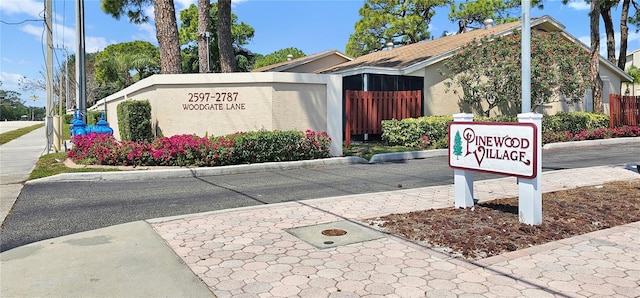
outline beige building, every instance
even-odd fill
[[[461,47],[477,39],[488,36],[502,36],[510,34],[521,27],[521,21],[485,28],[398,47],[389,48],[359,57],[352,60],[315,71],[317,73],[338,74],[343,77],[343,90],[393,91],[412,90],[423,90],[423,115],[450,115],[461,112],[458,96],[450,91],[446,93],[445,77],[441,75],[439,69],[444,69],[444,62],[452,56]],[[608,103],[609,94],[619,94],[624,91],[624,83],[632,83],[632,78],[603,57],[600,57],[600,75],[603,81],[604,112],[609,112]],[[588,46],[584,44],[566,31],[564,26],[554,19],[548,16],[531,19],[532,29],[548,32],[558,32],[571,41],[588,50]],[[591,111],[593,105],[589,89],[581,103],[573,105],[569,105],[558,102],[547,105],[535,112],[547,114],[554,114],[559,111]],[[281,71],[297,61],[282,62],[276,67],[269,69],[259,69],[255,71]]]
[[[640,69],[640,48],[626,55],[625,71],[629,70],[632,65]],[[631,95],[637,96],[640,95],[640,83],[636,82],[631,83],[625,83],[623,87],[622,94]]]
[[[218,136],[241,132],[264,130],[289,130],[327,132],[332,139],[331,154],[337,156],[342,155],[342,124],[340,120],[342,115],[341,76],[298,73],[268,73],[187,74],[175,74],[155,75],[140,81],[98,102],[91,110],[106,111],[107,119],[114,131],[114,137],[119,138],[117,112],[117,105],[126,100],[148,100],[151,105],[151,113],[152,129],[156,135],[170,136],[184,134],[194,134],[200,136]]]

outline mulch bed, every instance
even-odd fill
[[[472,208],[460,209],[449,208],[418,211],[401,214],[395,214],[364,220],[384,231],[427,246],[454,256],[472,260],[479,259],[591,232],[633,222],[640,221],[640,179],[614,182],[605,184],[543,194],[543,223],[535,226],[520,223],[518,216],[518,198],[499,199],[480,203]]]

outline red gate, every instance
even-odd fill
[[[623,96],[619,94],[610,94],[609,102],[610,106],[610,128],[612,128],[624,125],[640,125],[640,96]]]
[[[346,147],[350,147],[350,139],[352,134],[382,134],[381,120],[416,118],[421,116],[422,106],[422,95],[421,90],[409,91],[362,91],[346,90],[346,104],[345,111],[346,115],[345,142]]]

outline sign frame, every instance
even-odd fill
[[[532,123],[520,122],[485,122],[463,121],[454,121],[449,124],[448,129],[449,138],[448,159],[449,167],[461,170],[465,170],[511,176],[527,179],[534,179],[538,174],[537,170],[538,168],[538,147],[539,149],[538,129],[536,125]],[[531,174],[520,174],[499,169],[473,167],[469,167],[462,165],[451,165],[452,157],[452,152],[454,149],[453,139],[454,141],[454,134],[452,134],[452,126],[457,126],[462,125],[468,127],[493,126],[514,128],[514,130],[518,127],[532,128],[531,135],[527,134],[526,136],[531,138],[531,142],[529,145],[532,149],[531,155],[532,163],[526,167],[531,169]]]

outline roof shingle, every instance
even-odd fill
[[[472,31],[417,43],[394,48],[390,50],[382,50],[361,56],[351,61],[343,63],[339,65],[322,70],[322,73],[338,72],[354,68],[363,67],[378,67],[402,69],[436,56],[441,55],[456,49],[474,40],[490,35],[499,35],[512,30],[520,26],[520,21],[517,21],[495,26],[489,29],[477,29]]]

